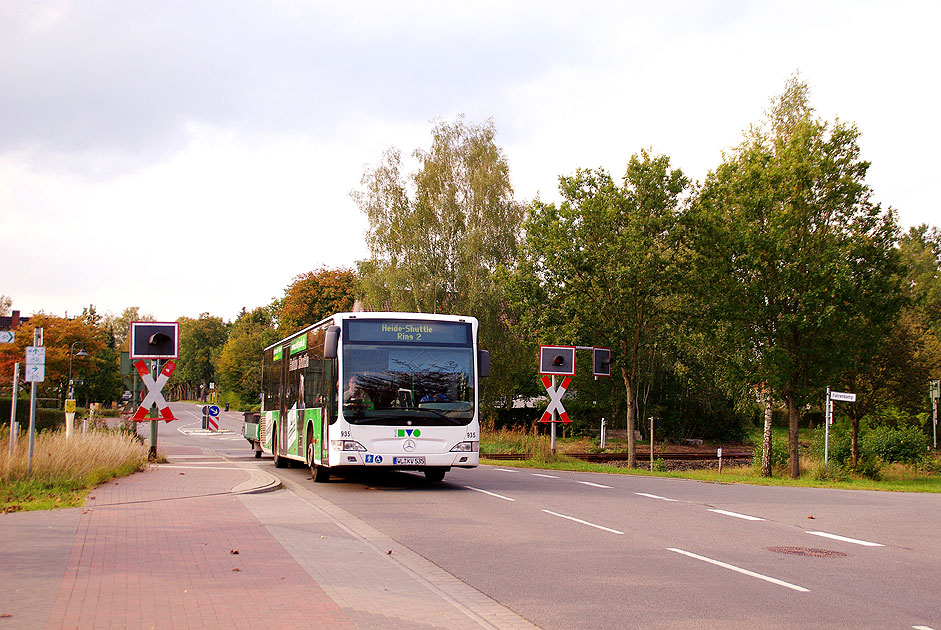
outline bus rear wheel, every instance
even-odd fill
[[[431,482],[438,482],[442,481],[448,469],[441,467],[432,467],[430,468],[425,468],[424,473],[427,480]]]

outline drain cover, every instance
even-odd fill
[[[817,548],[795,547],[767,547],[764,549],[777,553],[810,557],[835,558],[846,557],[847,553]]]

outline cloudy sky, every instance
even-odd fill
[[[464,115],[471,124],[493,118],[519,200],[555,200],[557,177],[580,167],[603,167],[620,176],[631,154],[646,146],[667,155],[693,179],[702,180],[796,70],[809,85],[818,115],[857,123],[864,158],[872,162],[868,180],[882,204],[897,209],[902,226],[940,223],[936,198],[939,84],[941,3],[933,1],[627,1],[321,2],[297,0],[83,0],[0,0],[0,294],[11,296],[15,310],[75,315],[91,303],[102,313],[137,306],[163,320],[209,312],[228,319],[280,296],[294,275],[320,267],[351,266],[369,254],[364,242],[365,220],[350,197],[365,170],[393,145],[406,153],[429,146],[433,121]]]

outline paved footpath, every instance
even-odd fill
[[[250,463],[228,461],[196,447],[167,447],[170,462],[103,485],[92,491],[84,508],[0,515],[0,630],[44,628],[269,628],[322,626],[339,629],[534,629],[532,624],[297,483],[281,488],[281,481]]]

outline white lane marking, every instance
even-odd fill
[[[820,536],[836,540],[872,547],[882,547],[883,545],[878,543],[861,540],[824,532],[816,531],[807,531],[808,534]]]
[[[913,626],[911,627],[915,630],[935,630],[932,628],[927,626],[923,626],[919,625],[917,626]]]
[[[758,517],[743,514],[719,509],[709,509],[708,511],[729,516],[751,521],[764,521],[765,519]]]
[[[670,502],[675,502],[679,500],[656,495],[647,493],[637,492],[636,495],[642,496],[646,497]]]
[[[573,517],[543,509],[542,511],[546,513],[592,527],[612,533],[620,535],[624,535],[624,532],[609,528],[586,521]]]
[[[578,481],[577,483],[585,485],[592,487],[601,488],[612,488],[611,486],[585,481]]]
[[[799,586],[774,578],[750,571],[739,567],[683,550],[675,548],[666,548],[671,551],[696,559],[724,568],[746,575],[801,592],[809,592],[809,589]]]
[[[557,476],[545,474],[537,473],[531,473],[532,476],[542,477],[545,478],[558,479],[559,477]]]
[[[498,494],[481,489],[469,486],[464,486],[465,488],[488,495],[508,501],[515,501],[515,499]]]
[[[510,469],[505,469],[499,468],[494,470],[511,473],[515,473],[518,472],[518,471]]]

